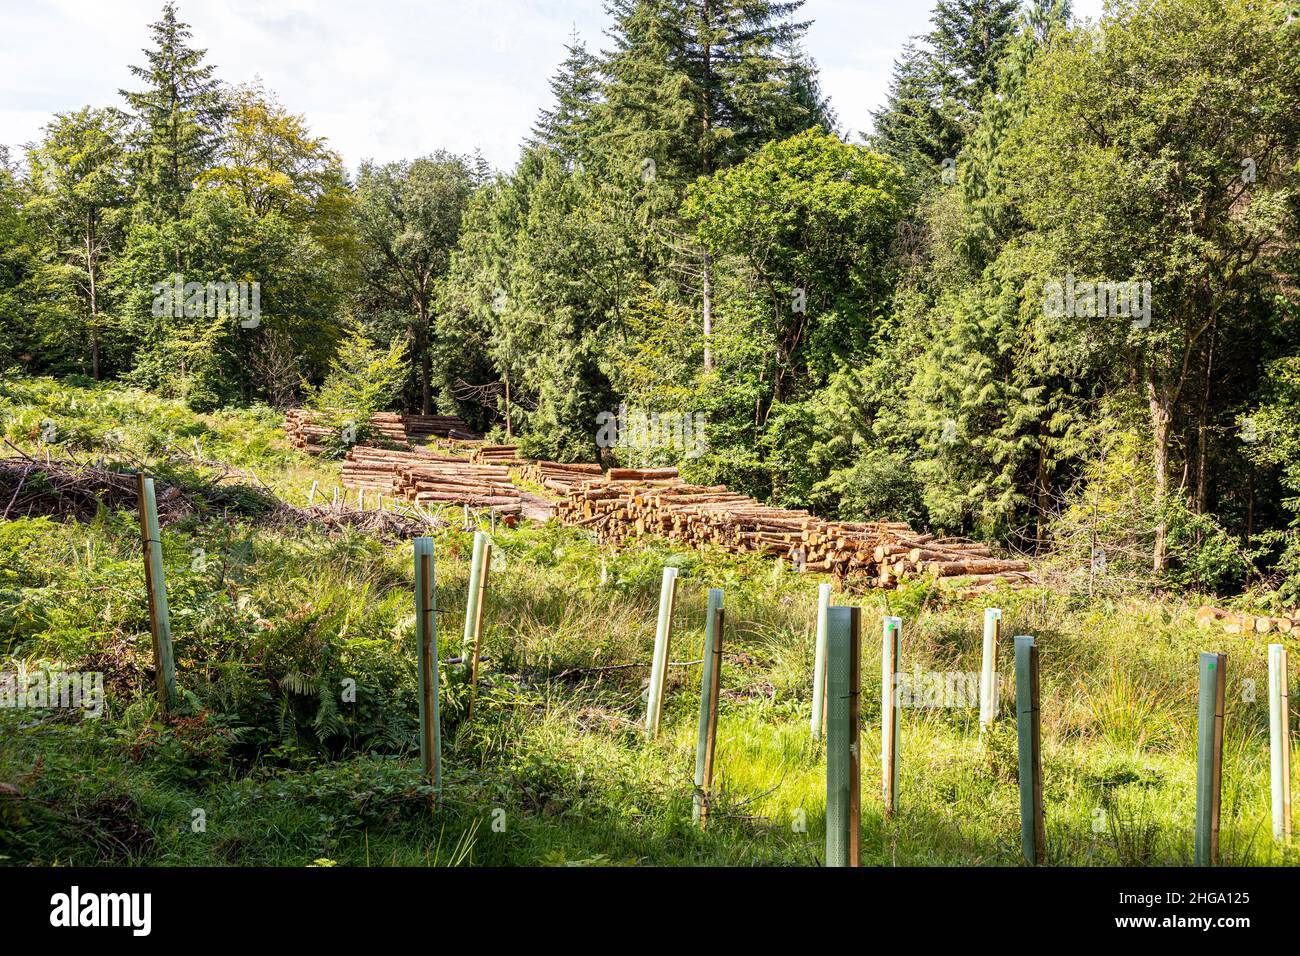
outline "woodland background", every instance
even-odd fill
[[[1279,0],[1136,0],[1112,4],[1100,24],[1074,23],[1063,0],[938,0],[930,31],[898,54],[889,99],[855,145],[819,88],[817,68],[800,44],[813,8],[764,0],[608,0],[608,31],[598,50],[573,40],[549,83],[553,93],[511,171],[447,152],[347,171],[321,132],[259,84],[227,82],[168,2],[120,99],[54,115],[40,143],[0,150],[0,375],[123,382],[203,410],[304,404],[455,412],[475,427],[520,440],[532,457],[595,461],[598,413],[629,406],[706,416],[708,452],[681,462],[687,476],[842,519],[886,517],[998,542],[1018,552],[1063,554],[1122,584],[1226,592],[1268,590],[1293,603],[1300,597],[1300,9]],[[1050,317],[1043,309],[1044,284],[1062,279],[1151,282],[1153,322]],[[223,316],[154,316],[154,285],[178,273],[196,281],[258,281],[262,313],[255,329]],[[631,463],[673,463],[677,452],[664,448]]]

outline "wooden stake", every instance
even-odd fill
[[[712,588],[709,592],[701,684],[701,700],[695,774],[694,817],[703,831],[707,828],[711,802],[714,759],[715,754],[722,655],[724,615],[724,591]]]
[[[830,607],[827,613],[827,732],[826,863],[827,867],[858,866],[860,858],[860,756],[861,609],[856,607]]]
[[[883,628],[882,651],[882,690],[881,694],[882,710],[882,797],[885,816],[892,815],[896,807],[899,777],[899,753],[901,737],[900,730],[898,680],[901,655],[901,637],[902,619],[897,617],[885,617]]]
[[[137,476],[139,518],[143,551],[145,579],[148,596],[157,696],[162,713],[168,714],[174,710],[178,700],[169,613],[165,584],[161,543],[153,479],[140,472]]]
[[[654,653],[651,670],[646,720],[646,731],[652,738],[658,736],[671,635],[672,619],[675,603],[678,569],[674,567],[665,567],[663,572]]]
[[[314,501],[314,497],[318,488],[318,482],[313,480],[309,493],[307,505],[311,507]]]
[[[1290,764],[1291,752],[1288,655],[1284,644],[1269,645],[1270,736],[1272,813],[1274,838],[1281,843],[1290,843],[1292,835],[1291,787]]]
[[[1031,636],[1019,636],[1014,639],[1015,651],[1017,719],[1019,751],[1019,780],[1020,792],[1022,852],[1026,863],[1032,867],[1042,863],[1045,846],[1045,815],[1042,793],[1039,661],[1036,640]]]
[[[814,657],[813,694],[811,724],[811,733],[814,740],[819,739],[823,732],[825,720],[826,673],[826,640],[827,614],[830,604],[832,587],[829,583],[819,585],[816,623]]]
[[[979,723],[981,734],[993,726],[998,710],[998,679],[997,654],[1001,636],[1001,625],[1003,613],[1000,609],[990,608],[985,610],[981,677],[980,688],[980,712]]]
[[[436,632],[433,543],[432,537],[415,538],[414,547],[416,630],[419,659],[419,681],[420,689],[419,706],[421,758],[424,772],[432,781],[436,799],[440,795],[441,775],[441,742],[440,725],[438,656]]]

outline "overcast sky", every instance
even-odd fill
[[[259,77],[291,111],[304,114],[313,132],[326,137],[353,171],[363,157],[384,161],[418,156],[439,148],[467,154],[478,148],[496,168],[511,168],[539,108],[549,105],[549,79],[563,55],[563,46],[575,29],[593,50],[606,46],[602,0],[182,0],[177,9],[222,80],[238,84]],[[138,87],[127,66],[143,63],[149,23],[159,18],[162,0],[4,0],[0,5],[0,143],[15,147],[35,140],[53,113],[85,106],[123,105],[117,90]],[[814,21],[806,41],[846,133],[870,128],[870,111],[883,102],[894,59],[908,38],[927,31],[931,0],[807,0],[803,16]],[[1099,16],[1103,0],[1075,0],[1075,16]]]

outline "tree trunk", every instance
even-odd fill
[[[89,327],[92,367],[92,377],[97,381],[101,379],[99,330],[97,296],[97,260],[94,249],[95,242],[93,216],[88,212],[87,217],[86,252],[89,307],[90,316]]]
[[[1035,548],[1035,555],[1041,553],[1044,542],[1048,517],[1049,502],[1047,452],[1047,439],[1045,435],[1040,434],[1040,446],[1037,467],[1036,483],[1037,489],[1037,520]]]
[[[704,177],[713,174],[714,159],[711,133],[713,114],[713,68],[711,41],[711,5],[707,0],[703,5],[703,25],[704,97],[702,114],[703,148],[702,163]],[[702,262],[702,298],[704,351],[703,360],[705,373],[712,371],[714,366],[712,347],[713,317],[711,255],[705,250]]]
[[[1147,388],[1152,427],[1152,442],[1155,501],[1161,513],[1157,521],[1152,570],[1161,575],[1167,568],[1167,523],[1163,516],[1168,490],[1170,425],[1172,417],[1172,411],[1166,391],[1159,387],[1152,377],[1148,377]]]
[[[416,301],[417,317],[417,325],[412,334],[412,347],[415,353],[411,360],[417,363],[419,371],[420,406],[422,415],[431,415],[431,362],[428,346],[429,314],[428,305],[422,294]]]
[[[1206,364],[1199,425],[1198,441],[1196,513],[1203,515],[1209,512],[1209,456],[1208,449],[1210,433],[1209,421],[1210,415],[1209,410],[1212,392],[1213,374],[1217,343],[1217,319],[1211,326]]]
[[[509,374],[507,373],[503,376],[504,394],[504,408],[506,431],[506,436],[508,440],[513,437],[513,431]]]
[[[712,371],[714,366],[712,350],[713,318],[711,279],[711,256],[705,251],[703,258],[702,284],[703,300],[704,368],[706,372]]]

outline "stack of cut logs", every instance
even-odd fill
[[[434,437],[441,438],[460,438],[464,440],[477,440],[482,437],[470,431],[469,427],[458,416],[438,415],[423,415],[407,413],[402,416],[408,435],[418,438]]]
[[[561,494],[567,494],[576,483],[600,477],[603,468],[598,464],[567,464],[545,461],[536,461],[524,466],[521,471],[521,479],[542,486],[551,491]]]
[[[1202,629],[1208,629],[1216,625],[1220,626],[1226,634],[1268,634],[1274,632],[1281,634],[1300,633],[1300,609],[1294,609],[1281,616],[1261,615],[1223,610],[1207,605],[1200,608],[1196,615],[1197,626]]]
[[[475,448],[471,456],[471,461],[477,464],[496,464],[514,467],[522,467],[528,463],[517,458],[518,445],[488,445],[484,444]]]
[[[409,463],[417,464],[428,460],[429,454],[416,451],[400,451],[357,445],[350,448],[342,464],[341,481],[344,487],[378,491],[390,495],[397,495],[397,467]]]
[[[434,506],[463,505],[504,515],[519,514],[522,508],[522,496],[510,481],[508,467],[474,464],[465,459],[422,452],[405,452],[354,445],[349,451],[342,470],[342,482],[346,487],[370,489],[420,504]]]
[[[715,545],[736,553],[759,553],[787,559],[800,569],[833,573],[837,578],[864,577],[872,585],[889,588],[912,577],[935,576],[943,587],[971,595],[1000,586],[1023,586],[1035,580],[1027,562],[999,559],[982,545],[915,532],[904,522],[835,523],[818,519],[805,511],[771,507],[721,486],[686,485],[673,469],[611,469],[603,478],[575,483],[555,510],[561,522],[590,528],[602,543],[616,544],[636,535],[652,533],[692,546]]]
[[[339,429],[325,426],[326,414],[308,409],[291,409],[285,412],[285,429],[291,444],[311,454],[321,454],[330,438],[339,438]],[[400,415],[389,412],[378,412],[370,415],[369,426],[372,431],[385,440],[404,447],[408,445],[407,432]],[[335,413],[335,419],[347,413]]]

